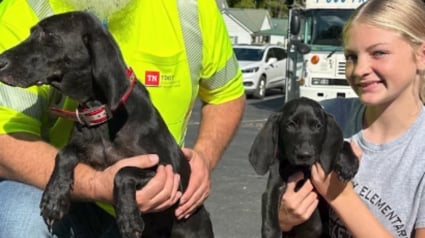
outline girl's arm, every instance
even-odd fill
[[[425,238],[425,228],[419,228],[421,229],[416,229],[415,234],[415,238]]]
[[[389,238],[393,237],[389,231],[381,224],[369,210],[354,190],[351,183],[343,183],[338,180],[337,175],[333,172],[327,176],[320,165],[317,162],[312,168],[312,182],[317,190],[329,204],[353,235],[355,237],[361,238],[378,237],[382,238],[389,237]]]

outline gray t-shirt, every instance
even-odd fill
[[[404,134],[394,140],[384,144],[374,144],[364,139],[362,131],[362,121],[365,108],[356,97],[355,99],[334,99],[321,102],[325,109],[333,115],[343,130],[345,138],[352,138],[362,150],[362,156],[359,171],[353,180],[354,188],[364,202],[384,226],[396,237],[411,237],[411,233],[417,228],[425,228],[425,106],[422,110],[418,118]],[[352,237],[337,216],[331,211],[330,229],[332,237]]]

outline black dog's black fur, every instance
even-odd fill
[[[250,163],[258,174],[263,175],[270,170],[266,191],[262,195],[262,238],[279,238],[283,236],[279,228],[278,221],[278,208],[281,197],[285,191],[288,178],[297,171],[303,171],[307,179],[310,175],[310,169],[315,162],[319,162],[327,174],[333,170],[337,173],[340,180],[345,181],[351,180],[357,172],[359,164],[358,159],[353,152],[349,143],[344,141],[342,132],[331,114],[326,113],[318,102],[305,98],[299,98],[287,102],[280,111],[274,113],[270,116],[262,129],[256,137],[251,148],[249,155]],[[308,221],[295,227],[287,236],[311,238],[318,237],[326,237],[328,230],[322,226],[328,214],[326,205],[323,200],[319,205],[320,209],[316,209]]]
[[[57,154],[54,171],[43,194],[41,205],[41,213],[46,222],[50,226],[68,212],[71,201],[70,192],[72,188],[74,167],[81,161],[101,170],[124,158],[140,154],[154,153],[159,155],[160,164],[171,164],[175,172],[181,175],[181,192],[187,188],[190,172],[190,167],[180,148],[173,138],[160,115],[151,102],[146,88],[138,82],[124,105],[119,101],[130,85],[126,72],[126,67],[120,51],[112,37],[94,16],[83,12],[73,12],[53,16],[45,19],[32,28],[29,38],[0,56],[0,80],[10,86],[27,87],[34,85],[48,84],[79,102],[80,107],[94,107],[105,104],[109,111],[118,106],[112,113],[113,117],[104,124],[91,127],[76,123],[69,144]],[[213,237],[212,225],[206,209],[202,206],[188,220],[178,221],[174,214],[175,206],[163,212],[141,215],[135,201],[135,191],[143,187],[154,175],[156,168],[144,170],[132,167],[125,167],[116,174],[114,185],[114,204],[117,222],[123,237],[139,237],[143,234],[143,238],[178,237],[204,238]]]

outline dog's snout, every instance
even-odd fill
[[[307,163],[307,164],[311,163],[315,160],[316,154],[316,149],[314,145],[315,144],[310,141],[303,141],[296,147],[294,155],[295,153],[297,160],[301,163]]]
[[[313,158],[314,154],[312,152],[308,151],[303,151],[297,154],[297,159],[301,161],[309,161]]]

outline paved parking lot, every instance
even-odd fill
[[[206,202],[206,207],[210,213],[214,228],[215,238],[256,238],[260,237],[261,220],[261,195],[265,188],[267,176],[257,176],[249,163],[248,158],[248,154],[251,145],[256,135],[270,114],[281,107],[284,101],[284,97],[279,94],[267,96],[264,100],[258,100],[248,99],[243,120],[237,133],[232,143],[229,147],[221,161],[214,171],[212,177],[212,191],[210,196]],[[199,104],[197,104],[192,116],[188,131],[187,145],[191,147],[198,128],[199,114]]]

